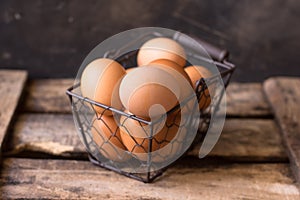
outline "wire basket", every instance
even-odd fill
[[[235,66],[224,58],[221,60],[210,60],[205,58],[200,55],[195,54],[195,57],[203,62],[209,62],[218,68],[220,75],[213,76],[207,79],[202,79],[198,81],[195,93],[198,102],[192,101],[193,96],[186,98],[182,104],[183,107],[176,106],[165,115],[154,121],[148,121],[119,109],[114,108],[81,96],[76,90],[80,88],[80,83],[69,88],[66,93],[70,98],[75,123],[81,138],[89,154],[89,158],[92,163],[105,168],[146,183],[152,182],[154,179],[163,174],[167,167],[161,168],[159,162],[166,162],[173,163],[172,158],[181,156],[176,154],[183,151],[187,152],[188,148],[180,149],[186,146],[193,148],[194,144],[201,142],[205,136],[208,127],[210,122],[210,116],[218,109],[224,90],[215,95],[211,100],[206,91],[211,85],[216,84],[221,80],[225,87],[228,85]],[[116,60],[126,69],[137,66],[136,60],[137,50],[119,56]],[[205,109],[200,111],[201,118],[197,115],[192,113],[202,98],[212,103]],[[104,120],[106,112],[111,112],[118,123],[116,127],[111,127]],[[135,123],[146,137],[138,138],[134,134],[127,126],[131,123]],[[184,108],[190,113],[188,118],[184,120],[184,123],[176,123],[182,118],[179,110]],[[197,133],[196,137],[188,137],[190,130],[191,125],[197,123]],[[126,148],[121,142],[120,132],[123,134],[121,138],[126,137],[131,145],[130,149]],[[153,134],[158,128],[161,129],[159,137]],[[99,129],[103,128],[109,133],[104,135]],[[95,110],[99,107],[103,109],[100,113]],[[177,136],[172,135],[175,129],[177,132]],[[182,145],[184,144],[193,144],[191,145]]]

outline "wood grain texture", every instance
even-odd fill
[[[300,99],[300,78],[292,78],[278,77],[268,79],[264,84],[264,89],[270,103],[271,104],[276,117],[276,119],[281,129],[284,140],[290,160],[292,169],[299,183],[300,181],[300,120],[300,105],[299,107]]]
[[[271,111],[269,105],[266,100],[265,96],[263,95],[262,84],[258,83],[230,83],[228,87],[226,92],[227,96],[226,102],[227,116],[240,117],[266,117],[271,116]]]
[[[39,112],[62,113],[70,113],[71,106],[65,92],[67,88],[73,85],[73,79],[40,79],[38,80],[32,80],[27,88],[27,102],[26,100],[24,111],[29,112]],[[250,117],[263,117],[270,116],[271,114],[269,106],[262,92],[262,85],[258,83],[231,83],[227,90],[227,116]]]
[[[74,79],[41,79],[39,80],[31,80],[26,88],[27,96],[24,109],[22,110],[29,112],[41,112],[62,113],[71,113],[71,108],[69,100],[66,94],[66,90],[73,85]]]
[[[57,156],[77,158],[86,158],[86,152],[78,137],[76,132],[72,115],[68,114],[21,114],[17,120],[6,154],[11,155],[18,155],[29,151],[31,155],[37,153],[43,153]],[[279,133],[278,129],[272,120],[244,119],[227,119],[223,132],[219,141],[209,156],[238,161],[285,161],[287,160]],[[194,157],[198,157],[199,145],[187,155]]]
[[[79,138],[75,129],[75,125],[71,114],[21,114],[18,118],[14,127],[13,134],[10,141],[8,145],[9,155],[16,155],[22,152],[43,153],[56,156],[71,157],[87,157],[85,149],[81,143]]]
[[[3,142],[5,138],[5,136],[12,121],[12,118],[14,114],[16,109],[23,90],[27,77],[27,73],[24,71],[16,71],[4,70],[0,70],[0,150],[2,150]],[[0,161],[1,159],[1,151],[0,153]]]
[[[167,170],[163,176],[152,184],[145,184],[97,167],[86,161],[52,160],[22,159],[5,159],[0,181],[2,186],[0,190],[3,199],[13,198],[48,199],[154,199],[262,199],[299,199],[299,191],[295,185],[287,164],[239,164],[221,165],[213,166],[202,163],[195,164],[186,160]]]
[[[275,161],[280,162],[287,161],[287,156],[285,152],[281,137],[278,128],[273,120],[243,119],[227,119],[222,133],[217,143],[213,149],[209,156],[227,160],[236,161],[268,162]],[[200,143],[188,154],[190,155],[197,156],[200,148]]]

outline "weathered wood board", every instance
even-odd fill
[[[28,85],[26,89],[27,97],[25,104],[24,111],[29,112],[41,112],[62,113],[70,113],[71,109],[70,102],[66,94],[66,90],[73,85],[74,81],[73,79],[42,79],[38,80],[31,80]]]
[[[229,199],[299,199],[300,194],[298,189],[295,185],[287,164],[225,164],[213,165],[185,160],[173,167],[167,170],[163,176],[151,184],[145,184],[97,167],[86,161],[53,160],[21,159],[5,159],[4,166],[0,181],[2,186],[0,190],[3,198],[48,199],[154,199]]]
[[[211,157],[215,157],[218,159],[222,159],[241,162],[241,161],[256,162],[271,162],[275,161],[280,162],[287,161],[287,157],[285,153],[281,137],[280,136],[279,130],[273,120],[265,119],[227,119],[225,123],[224,128],[220,137],[220,138],[210,154],[208,155]],[[190,152],[189,155],[198,156],[200,144]]]
[[[294,113],[297,108],[292,97],[299,95],[299,91],[292,89],[287,91],[288,95],[283,95],[285,101],[294,105],[287,113],[286,117],[277,119],[281,127],[277,126],[261,84],[257,83],[232,83],[227,89],[228,116],[221,137],[212,152],[204,159],[198,159],[199,144],[184,157],[180,159],[152,184],[145,184],[93,165],[87,159],[87,154],[76,132],[68,98],[65,94],[65,90],[74,82],[70,79],[31,80],[26,88],[25,99],[9,133],[9,137],[3,151],[4,156],[0,179],[0,199],[160,199],[299,199],[300,193],[289,166],[289,161],[284,146],[289,138],[282,139],[280,128],[286,132],[293,139],[290,152],[297,150],[297,126],[292,126],[297,123]],[[273,99],[273,108],[281,98]],[[291,152],[290,158],[298,154]],[[268,91],[266,82],[264,89]],[[279,109],[280,115],[284,110]]]
[[[0,150],[2,150],[3,146],[3,141],[10,125],[12,121],[12,118],[16,110],[20,97],[21,97],[24,86],[27,79],[27,73],[24,71],[19,71],[1,70],[0,73]],[[0,153],[0,162],[1,160],[1,152]]]
[[[281,129],[284,140],[290,159],[292,169],[299,183],[300,181],[300,78],[277,77],[269,79],[264,83],[264,90],[267,95],[269,101],[274,111],[277,122]]]
[[[27,92],[28,96],[25,104],[24,111],[29,112],[36,112],[67,113],[71,112],[70,102],[65,93],[67,88],[73,85],[74,79],[42,79],[38,80],[31,80],[27,88]],[[227,116],[244,117],[267,117],[271,115],[271,112],[268,104],[262,92],[262,85],[258,83],[233,83],[228,86],[227,92]]]
[[[76,132],[72,115],[68,114],[21,114],[18,118],[14,128],[9,149],[5,154],[13,155],[17,155],[23,152],[39,153],[43,153],[51,155],[66,157],[70,157],[79,159],[86,158],[86,152],[78,137]],[[219,141],[210,155],[212,157],[221,157],[227,159],[238,161],[286,161],[287,159],[277,127],[273,120],[262,119],[227,119]],[[191,156],[198,157],[199,145],[188,154]]]
[[[262,84],[258,83],[230,83],[226,91],[227,96],[226,102],[227,102],[226,106],[227,117],[255,117],[260,118],[264,117],[268,117],[272,116],[269,104],[267,102],[262,90]]]
[[[14,127],[12,136],[8,148],[8,155],[17,155],[23,152],[29,152],[32,154],[39,153],[43,153],[56,156],[79,158],[83,157],[87,159],[86,151],[81,142],[77,134],[74,123],[73,118],[71,114],[23,114],[18,117]]]

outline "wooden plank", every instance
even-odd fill
[[[219,159],[224,159],[230,161],[244,161],[267,162],[275,161],[279,162],[283,162],[287,161],[287,156],[285,152],[281,137],[278,128],[273,120],[265,119],[266,120],[252,119],[227,119],[225,123],[224,128],[219,140],[212,151],[209,155],[212,157],[216,157]],[[200,148],[200,143],[188,154],[190,155],[197,156]]]
[[[79,158],[86,158],[85,150],[79,139],[76,132],[72,115],[68,114],[24,114],[19,116],[14,129],[6,154],[11,155],[18,155],[28,151],[32,155],[35,153],[43,153],[57,156]],[[279,133],[278,129],[272,120],[262,119],[227,119],[223,132],[219,141],[210,156],[221,157],[237,161],[285,161],[287,160]],[[191,156],[198,157],[199,146],[196,146],[193,151],[188,154]]]
[[[290,160],[292,169],[299,183],[300,181],[300,109],[299,105],[300,101],[300,78],[295,78],[280,77],[276,78],[271,78],[264,82],[264,89],[267,95],[269,101],[272,106],[274,112],[279,125],[282,131],[283,136],[284,140]]]
[[[12,155],[17,155],[22,152],[43,153],[56,156],[71,157],[81,157],[85,158],[87,157],[85,149],[81,143],[79,138],[75,129],[75,125],[71,114],[21,114],[18,118],[14,127],[13,134],[10,141],[8,145],[9,152],[5,154]]]
[[[267,117],[271,116],[271,111],[268,103],[267,102],[263,93],[262,86],[260,83],[232,83],[228,85],[227,93],[227,97],[226,101],[227,105],[226,110],[227,108],[227,116],[232,117]]]
[[[2,186],[1,191],[3,199],[15,199],[19,198],[42,199],[144,199],[219,199],[281,199],[299,199],[300,193],[294,182],[289,170],[288,164],[224,164],[214,165],[184,160],[173,167],[168,169],[163,176],[151,184],[145,184],[128,178],[107,170],[97,167],[86,161],[56,160],[20,159],[5,159],[0,181]]]
[[[31,112],[42,112],[63,113],[70,113],[71,111],[70,101],[65,93],[67,89],[73,85],[74,79],[38,79],[36,80],[32,80],[30,81],[26,90],[27,92],[27,98],[25,104],[24,111]]]
[[[28,96],[25,106],[24,111],[31,112],[42,112],[65,113],[70,113],[70,104],[65,92],[67,88],[73,85],[73,79],[41,79],[39,80],[32,80],[27,88]],[[227,93],[227,116],[250,117],[263,117],[270,116],[271,114],[268,103],[266,101],[265,97],[263,96],[261,84],[257,83],[231,83],[228,88]]]
[[[14,70],[0,70],[0,148],[2,151],[4,139],[8,129],[12,121],[12,118],[14,114],[16,109],[23,90],[27,77],[27,73],[26,71]],[[0,161],[1,159],[1,151],[0,153]]]

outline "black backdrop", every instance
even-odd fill
[[[300,0],[213,0],[153,0],[149,1],[131,0],[106,1],[102,0],[75,0],[71,1],[57,0],[1,0],[0,5],[0,68],[17,69],[25,69],[29,71],[30,78],[45,78],[74,77],[79,66],[84,58],[93,47],[106,38],[119,32],[136,27],[151,26],[156,26],[174,29],[198,36],[216,45],[226,48],[230,51],[232,60],[238,67],[233,79],[240,82],[255,81],[261,81],[269,76],[282,75],[300,76]]]

